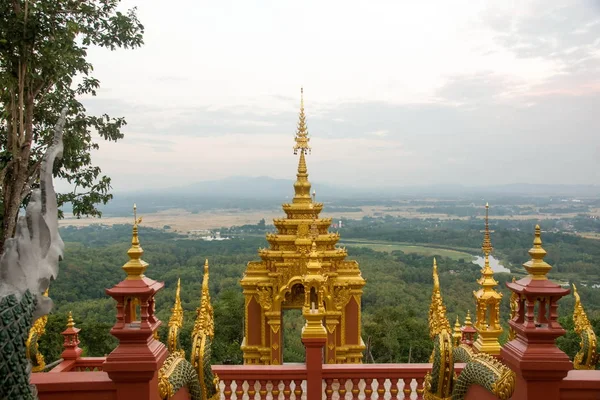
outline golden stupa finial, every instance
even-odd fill
[[[137,207],[134,203],[133,209],[134,217],[131,246],[127,253],[129,257],[129,261],[122,267],[127,274],[127,279],[141,279],[148,265],[146,262],[141,259],[144,252],[140,244],[138,234],[138,224],[142,223],[142,218],[137,218]]]
[[[298,128],[295,139],[296,143],[294,147],[294,154],[297,154],[298,150],[300,150],[300,154],[297,175],[297,179],[294,184],[295,192],[293,203],[300,204],[298,203],[312,204],[313,200],[310,193],[311,185],[308,179],[308,174],[305,156],[306,153],[310,151],[308,132],[306,126],[306,119],[304,111],[303,98],[302,96]]]
[[[497,287],[497,282],[494,278],[494,274],[489,262],[489,255],[492,253],[493,249],[491,242],[489,224],[489,205],[487,202],[485,208],[486,209],[485,222],[484,237],[482,245],[482,249],[484,256],[484,265],[481,271],[482,275],[478,282],[483,288],[487,292],[491,291],[496,285]],[[481,296],[481,292],[476,292],[479,293]]]
[[[453,334],[454,344],[455,346],[459,346],[462,338],[462,333],[458,315],[457,314],[456,319],[454,326]]]
[[[303,154],[310,151],[310,147],[308,143],[311,140],[308,136],[308,132],[306,124],[306,118],[304,109],[303,92],[303,88],[301,88],[301,100],[300,107],[299,120],[295,139],[296,143],[294,147],[294,154],[297,154],[298,150]]]
[[[485,208],[485,222],[484,239],[482,245],[482,250],[485,256],[489,256],[493,251],[493,247],[492,246],[490,237],[489,220],[489,203],[486,203]]]
[[[72,311],[69,311],[68,315],[67,324],[67,328],[71,328],[75,327],[75,323],[72,316]]]
[[[467,313],[464,324],[466,326],[472,326],[472,322],[470,312],[470,310],[468,310]]]
[[[542,246],[541,233],[541,229],[539,225],[536,225],[533,246],[528,252],[531,257],[531,260],[523,264],[523,265],[533,280],[547,280],[547,274],[552,268],[549,264],[544,261],[544,258],[547,253]]]

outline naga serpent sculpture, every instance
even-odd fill
[[[580,297],[577,291],[575,284],[573,284],[573,293],[576,301],[575,302],[573,317],[575,331],[579,334],[581,339],[580,350],[575,356],[573,362],[575,369],[584,370],[594,370],[599,360],[599,355],[597,352],[597,339],[594,331],[582,306]]]
[[[53,304],[50,298],[42,295],[48,288],[51,280],[55,279],[58,273],[59,262],[63,254],[64,244],[58,232],[58,211],[56,195],[53,187],[52,172],[55,160],[62,157],[63,148],[62,135],[68,109],[64,108],[54,129],[53,142],[48,148],[40,166],[40,187],[33,190],[24,216],[18,217],[15,236],[6,240],[3,254],[0,259],[0,377],[0,398],[21,399],[37,399],[37,393],[34,386],[29,384],[29,377],[32,366],[27,356],[29,334],[33,323],[40,318],[48,314]]]
[[[159,394],[162,399],[168,399],[183,387],[187,388],[193,400],[217,400],[220,395],[218,388],[219,380],[213,377],[210,361],[211,357],[211,345],[214,332],[213,310],[208,287],[209,271],[208,260],[206,260],[204,268],[204,277],[202,285],[202,292],[200,306],[197,310],[197,316],[192,333],[192,348],[191,361],[185,360],[185,351],[179,347],[179,332],[183,325],[183,310],[180,299],[180,281],[178,281],[175,302],[169,322],[168,345],[170,354],[159,371]]]
[[[515,373],[499,361],[485,353],[474,354],[469,346],[463,345],[455,346],[450,325],[446,317],[446,310],[441,295],[436,261],[434,258],[433,269],[433,279],[434,283],[429,315],[430,336],[434,341],[434,347],[431,357],[432,371],[426,375],[424,385],[424,400],[463,400],[470,386],[477,384],[483,387],[502,400],[509,399],[513,394],[516,378]],[[454,370],[454,362],[466,363],[465,369],[456,377]]]

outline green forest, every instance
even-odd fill
[[[164,322],[159,334],[165,342],[168,321],[173,304],[177,279],[182,278],[181,300],[186,315],[181,337],[182,346],[189,351],[191,330],[199,303],[204,261],[208,257],[210,264],[210,289],[215,315],[215,339],[213,343],[213,364],[242,364],[240,345],[243,335],[243,297],[239,282],[248,261],[258,259],[257,249],[266,245],[263,233],[273,229],[262,222],[246,228],[247,235],[234,235],[231,240],[209,242],[191,239],[168,231],[140,227],[140,240],[145,252],[143,259],[150,264],[145,275],[165,283],[165,288],[156,297],[157,316]],[[121,268],[126,261],[131,238],[131,225],[94,225],[83,228],[65,227],[60,230],[66,246],[58,277],[51,285],[50,295],[56,304],[39,345],[48,363],[60,358],[63,337],[59,334],[65,327],[68,312],[72,311],[77,327],[81,328],[80,339],[85,356],[104,356],[116,346],[116,341],[109,332],[115,319],[115,303],[104,292],[126,276]],[[427,315],[432,285],[432,257],[396,250],[385,252],[354,245],[348,249],[350,259],[356,259],[367,282],[362,300],[363,340],[369,343],[374,362],[427,362],[432,348],[428,335]],[[345,221],[341,239],[358,239],[417,244],[439,249],[452,249],[475,255],[480,253],[482,219],[439,221],[384,217]],[[600,289],[591,286],[600,279],[595,261],[600,259],[598,241],[554,232],[545,232],[541,235],[548,254],[546,260],[554,267],[549,275],[553,280],[577,283],[583,304],[597,333],[600,333]],[[532,246],[534,221],[503,221],[493,221],[492,243],[495,249],[494,256],[516,273],[497,273],[498,289],[504,294],[501,310],[506,333],[510,292],[504,287],[506,282],[524,275],[519,265],[529,260],[527,250]],[[457,315],[462,322],[468,310],[474,311],[473,292],[481,269],[469,259],[437,255],[442,293],[452,324]],[[299,333],[303,324],[300,312],[291,310],[284,314],[284,362],[303,361],[304,355]],[[572,357],[579,350],[579,338],[573,331],[572,315],[574,299],[568,295],[559,302],[560,321],[568,333],[558,340],[558,345]],[[551,231],[554,227],[549,220],[542,228]]]

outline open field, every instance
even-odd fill
[[[394,243],[363,240],[343,240],[340,244],[350,247],[352,246],[369,248],[376,251],[389,252],[397,250],[403,251],[405,253],[414,253],[428,257],[439,256],[448,257],[457,260],[462,258],[466,260],[471,260],[476,258],[472,255],[465,252],[455,250],[402,243]]]
[[[212,229],[250,224],[255,224],[263,218],[269,223],[274,218],[281,218],[286,215],[278,207],[271,210],[240,210],[234,209],[212,210],[194,213],[181,209],[170,209],[145,215],[142,207],[139,212],[143,217],[143,225],[155,228],[162,228],[167,225],[174,231],[185,232],[196,230]],[[415,206],[397,207],[391,208],[382,206],[362,206],[360,212],[340,212],[328,213],[325,205],[323,216],[331,216],[335,220],[339,218],[359,219],[365,216],[375,217],[389,215],[396,217],[409,218],[438,219],[442,220],[453,219],[466,219],[469,217],[459,217],[446,214],[433,214],[417,212]],[[133,217],[122,217],[84,218],[78,219],[67,216],[59,222],[61,226],[86,226],[94,224],[101,224],[110,225],[131,223]],[[498,216],[490,215],[490,219],[501,219],[522,220],[535,219],[539,220],[559,218],[559,216],[551,214],[536,214],[532,215]],[[568,218],[573,217],[577,214],[561,214],[560,218]],[[594,209],[592,215],[600,214],[599,209]]]

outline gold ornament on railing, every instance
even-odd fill
[[[581,339],[580,350],[575,356],[573,363],[575,369],[584,370],[594,370],[599,360],[599,355],[597,352],[597,338],[589,320],[583,308],[580,297],[580,296],[574,283],[573,286],[573,294],[575,298],[575,303],[573,317],[575,331],[580,335]]]

